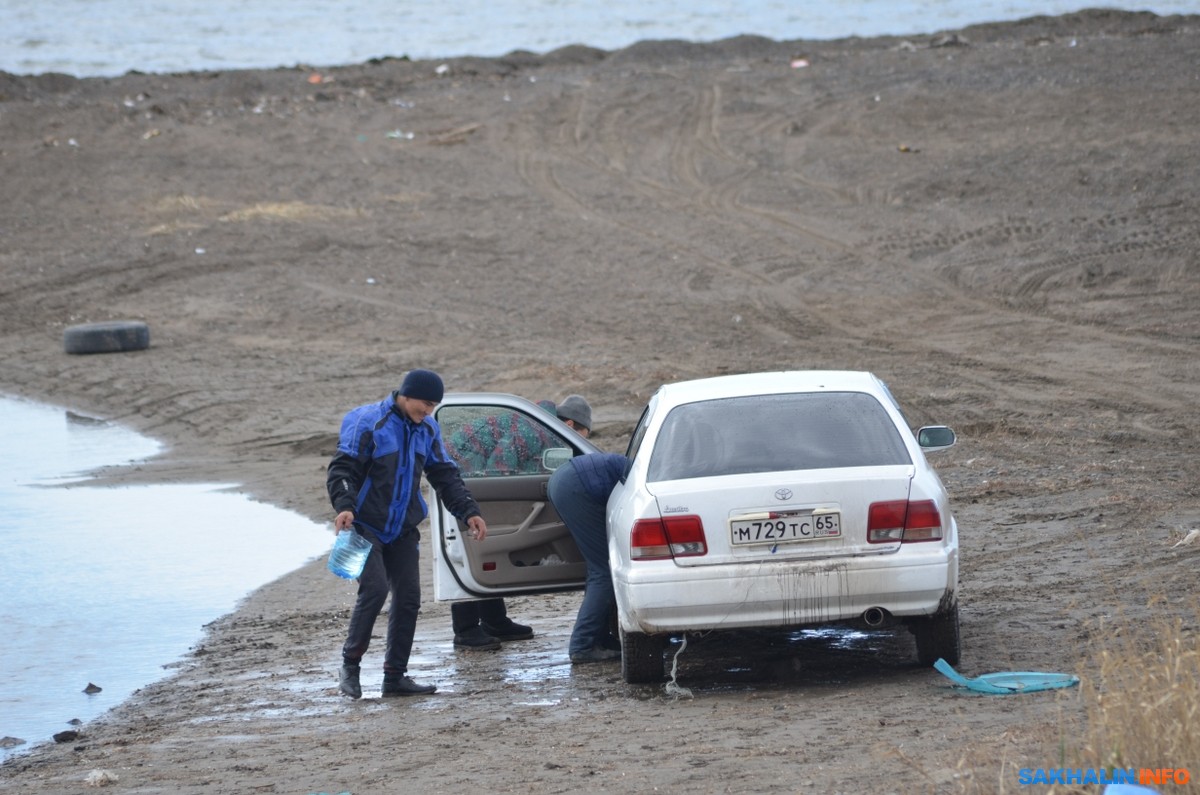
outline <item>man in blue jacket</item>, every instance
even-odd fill
[[[627,473],[629,460],[622,454],[594,453],[575,457],[554,472],[548,481],[548,497],[563,520],[585,560],[587,574],[584,594],[568,645],[569,657],[573,664],[600,662],[621,658],[620,643],[611,633],[608,626],[609,616],[616,603],[610,565],[606,521],[606,508],[609,497],[617,484]]]
[[[369,645],[375,622],[389,594],[392,599],[387,628],[382,697],[423,695],[435,692],[435,685],[419,685],[406,675],[420,603],[418,526],[428,512],[419,486],[423,474],[452,514],[467,525],[467,535],[481,541],[488,531],[477,504],[460,477],[457,465],[446,453],[439,427],[431,415],[444,396],[443,380],[433,371],[418,369],[407,372],[399,389],[382,401],[352,409],[342,421],[337,450],[327,469],[327,490],[336,513],[336,530],[352,529],[370,540],[373,547],[359,580],[358,591],[342,653],[339,690],[354,699],[361,698],[360,663]]]

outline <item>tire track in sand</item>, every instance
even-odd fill
[[[1159,383],[1153,390],[1117,385],[1103,368],[1087,373],[1071,363],[1095,350],[1153,347],[1156,341],[1030,314],[1018,304],[1007,306],[961,285],[948,274],[881,265],[873,253],[910,260],[927,255],[929,246],[951,248],[999,234],[1029,246],[1047,244],[1045,227],[1007,219],[945,239],[917,231],[861,244],[827,233],[800,214],[751,205],[741,197],[754,179],[761,179],[757,164],[731,151],[722,139],[722,85],[711,83],[692,95],[680,86],[675,111],[666,119],[636,110],[646,88],[628,87],[622,102],[596,102],[605,112],[591,110],[587,88],[563,96],[551,117],[562,121],[546,129],[544,113],[524,120],[513,128],[520,141],[517,172],[530,188],[563,211],[596,220],[660,246],[666,254],[696,264],[682,284],[692,292],[704,292],[719,273],[746,283],[744,317],[767,337],[787,346],[810,344],[816,339],[865,350],[929,356],[931,370],[949,369],[979,375],[978,389],[991,390],[1035,411],[1043,400],[1040,389],[1008,390],[1015,383],[1077,384],[1147,429],[1162,424],[1152,418],[1181,409],[1200,396],[1179,384]],[[972,324],[983,316],[1010,327],[1013,344],[1035,350],[1056,339],[1058,348],[1042,356],[1014,358],[1009,351],[989,348]],[[636,213],[639,202],[651,202],[708,228],[708,236],[693,236],[647,223]],[[937,308],[917,335],[911,327],[896,327],[885,308],[889,301],[914,301],[918,295]],[[746,234],[777,241],[779,257],[741,262],[736,241]],[[864,203],[862,190],[820,184],[816,188],[843,201]],[[755,118],[749,129],[789,134],[785,118]],[[805,290],[826,285],[845,294],[830,302],[806,301]],[[855,292],[874,292],[868,310],[854,304]]]

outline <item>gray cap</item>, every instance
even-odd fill
[[[572,421],[590,430],[592,426],[591,406],[581,395],[569,395],[557,405],[557,415],[560,419]]]

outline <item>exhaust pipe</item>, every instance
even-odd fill
[[[877,628],[881,627],[888,622],[891,617],[889,613],[885,609],[878,607],[871,607],[863,612],[861,619],[866,626],[870,628]]]

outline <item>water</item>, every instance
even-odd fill
[[[577,43],[612,51],[646,39],[716,40],[751,33],[778,40],[931,33],[978,23],[1014,20],[1037,15],[1057,15],[1099,6],[1164,14],[1200,14],[1200,0],[1089,2],[1082,0],[829,0],[822,2],[784,0],[573,0],[459,0],[453,3],[431,3],[414,0],[256,0],[252,4],[239,0],[0,0],[0,70],[21,74],[60,72],[81,77],[119,75],[131,70],[155,73],[188,71],[356,64],[375,57],[407,55],[415,60],[470,55],[494,57],[519,49],[542,52]]]
[[[133,691],[163,677],[202,636],[204,625],[231,611],[246,594],[328,551],[332,538],[327,529],[302,517],[223,490],[227,485],[166,485],[108,488],[89,486],[81,473],[103,465],[136,462],[160,452],[160,444],[119,427],[36,404],[0,397],[0,612],[0,737],[18,737],[28,743],[0,751],[0,759],[22,752],[66,729],[74,719],[86,722],[125,700]],[[90,683],[102,688],[97,694],[83,692]]]

